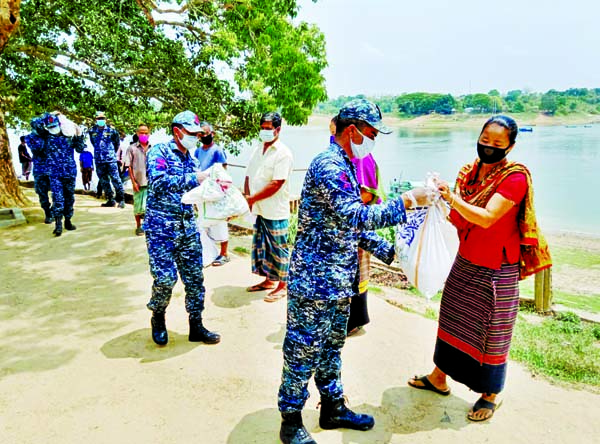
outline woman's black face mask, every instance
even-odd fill
[[[477,152],[480,159],[482,163],[487,164],[491,164],[496,163],[500,161],[506,157],[508,148],[499,148],[482,144],[478,142],[477,145]]]

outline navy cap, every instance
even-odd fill
[[[200,124],[200,121],[197,115],[191,111],[187,110],[176,115],[173,119],[172,124],[181,124],[188,132],[193,133],[197,133],[202,131],[202,128]]]
[[[43,123],[45,128],[51,128],[56,127],[60,125],[59,121],[58,116],[49,113],[45,113],[42,118],[43,119]]]
[[[354,99],[343,106],[340,110],[338,118],[343,119],[353,119],[360,120],[365,122],[384,134],[389,134],[393,131],[382,123],[382,115],[379,107],[375,104],[365,99]]]

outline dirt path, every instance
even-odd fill
[[[248,294],[243,289],[258,280],[249,273],[248,258],[236,258],[224,267],[207,269],[206,325],[222,334],[223,342],[213,347],[188,343],[182,286],[177,285],[167,317],[171,340],[166,348],[156,348],[149,338],[149,313],[145,308],[150,286],[144,239],[133,236],[133,221],[130,205],[126,210],[101,209],[97,200],[77,195],[76,232],[68,232],[58,239],[51,238],[51,228],[41,223],[41,211],[34,211],[31,225],[0,231],[0,334],[4,340],[0,346],[0,442],[10,444],[89,444],[124,443],[221,444],[277,443],[279,421],[276,398],[282,362],[281,349],[285,323],[285,303],[265,304],[260,294]],[[304,419],[319,444],[426,443],[594,443],[600,435],[600,396],[556,386],[535,377],[515,363],[511,364],[502,408],[488,424],[469,424],[464,415],[477,396],[458,384],[452,384],[453,395],[446,398],[408,388],[404,383],[410,376],[430,370],[436,322],[397,309],[377,297],[370,297],[371,322],[366,333],[350,339],[344,351],[344,384],[353,407],[376,415],[376,427],[371,432],[323,431],[318,428],[317,393],[312,384]]]

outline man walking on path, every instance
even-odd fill
[[[144,235],[144,231],[141,225],[141,221],[144,217],[146,209],[147,193],[147,187],[148,183],[147,176],[147,153],[151,146],[149,143],[149,130],[148,126],[144,124],[140,124],[137,130],[138,141],[130,145],[127,149],[124,159],[125,168],[129,169],[129,176],[133,187],[134,215],[136,226],[135,234],[139,236]]]
[[[147,153],[148,177],[148,196],[144,226],[149,257],[150,269],[153,279],[152,294],[147,306],[153,313],[151,321],[153,341],[159,345],[167,345],[168,335],[165,322],[165,312],[169,304],[178,271],[185,286],[185,306],[189,316],[189,341],[215,344],[220,341],[220,336],[206,329],[203,324],[202,318],[205,292],[202,261],[202,250],[192,205],[182,204],[181,199],[184,193],[196,187],[206,178],[207,174],[198,170],[196,162],[191,153],[195,150],[202,130],[198,117],[192,111],[185,111],[175,115],[171,126],[173,138],[169,143],[156,145]]]
[[[55,223],[55,228],[53,233],[56,237],[61,236],[63,229],[63,216],[64,218],[64,228],[69,231],[77,228],[70,222],[74,212],[73,208],[75,199],[74,195],[77,172],[77,168],[74,158],[74,150],[80,153],[84,151],[85,145],[84,136],[80,133],[71,137],[67,137],[62,133],[58,116],[46,112],[42,118],[43,125],[46,132],[43,143],[47,157],[47,167],[49,172],[53,203],[52,212]]]
[[[90,190],[92,178],[93,170],[93,154],[85,149],[80,155],[79,158],[80,169],[82,176],[82,182],[85,190]]]
[[[210,123],[203,121],[200,125],[202,129],[202,133],[200,139],[202,144],[195,152],[195,157],[198,162],[200,171],[205,171],[215,164],[220,163],[225,169],[227,165],[226,155],[223,148],[214,142],[214,131]],[[211,264],[214,266],[220,266],[230,261],[227,251],[228,245],[228,225],[227,221],[219,221],[207,228],[206,232],[209,238],[213,241],[220,244],[220,253]]]
[[[312,161],[305,178],[298,215],[298,233],[290,264],[286,334],[283,346],[284,363],[278,401],[282,419],[280,438],[284,444],[316,444],[302,423],[301,412],[308,397],[307,385],[313,374],[321,396],[320,427],[324,429],[346,428],[365,431],[374,427],[374,418],[369,415],[356,413],[346,407],[341,379],[341,350],[344,345],[353,289],[351,285],[357,272],[358,246],[371,252],[384,262],[391,263],[395,254],[393,246],[373,233],[375,229],[398,224],[405,221],[405,206],[411,203],[405,195],[374,206],[364,205],[361,199],[360,188],[351,159],[364,157],[372,151],[378,133],[390,133],[381,121],[381,114],[378,107],[367,100],[359,99],[348,103],[339,111],[334,142]],[[423,189],[412,190],[418,204],[427,203],[426,194]]]
[[[28,151],[24,135],[19,138],[21,142],[18,147],[19,162],[21,163],[22,172],[22,176],[25,180],[29,180],[29,175],[31,171],[31,167],[32,159]]]
[[[259,137],[263,143],[257,147],[253,153],[246,171],[244,190],[248,204],[256,218],[254,229],[252,256],[252,273],[265,277],[264,281],[248,288],[249,292],[268,290],[273,290],[263,299],[267,302],[274,302],[286,296],[289,258],[288,239],[288,229],[290,212],[289,205],[289,179],[293,164],[293,157],[290,149],[279,140],[282,118],[277,112],[268,112],[261,117]]]
[[[40,205],[45,214],[44,224],[51,224],[53,219],[49,195],[50,191],[50,174],[47,164],[47,157],[46,142],[49,134],[44,125],[43,117],[34,117],[30,123],[32,131],[29,135],[25,136],[25,140],[32,153],[33,168],[34,188],[39,200]]]
[[[124,208],[124,191],[117,164],[116,151],[119,149],[120,139],[118,132],[114,129],[107,125],[105,113],[99,110],[96,114],[96,124],[90,129],[89,133],[90,141],[94,149],[94,156],[96,164],[96,171],[99,181],[99,187],[105,194],[108,201],[101,205],[104,207],[113,207],[118,204],[119,208]],[[111,182],[115,190],[114,194],[110,184]],[[116,203],[114,199],[116,193]]]

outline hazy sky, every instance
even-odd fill
[[[506,0],[494,1],[472,0],[361,0],[319,0],[315,5],[309,0],[301,0],[300,19],[317,24],[326,37],[329,66],[324,72],[329,97],[360,94],[380,95],[419,91],[464,94],[498,89],[502,93],[516,88],[544,92],[550,89],[563,90],[572,87],[600,87],[600,2],[596,0],[545,1],[539,0]]]

